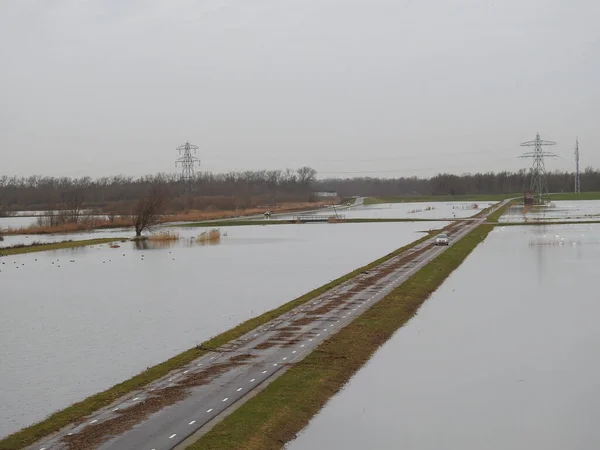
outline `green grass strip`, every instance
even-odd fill
[[[497,223],[499,219],[509,208],[515,204],[516,200],[514,200],[507,203],[502,207],[493,212],[487,217],[486,221],[489,223]]]
[[[562,225],[585,224],[596,224],[600,223],[600,220],[591,220],[585,221],[581,220],[565,221],[553,221],[549,220],[543,221],[534,221],[520,222],[499,222],[494,225],[499,226],[545,226]]]
[[[172,225],[172,227],[197,227],[208,228],[242,226],[275,225],[285,225],[296,224],[296,222],[292,220],[256,220],[252,221],[246,220],[227,220],[229,221],[209,222],[198,222],[179,225]],[[352,223],[377,223],[400,222],[424,222],[447,221],[457,220],[453,218],[370,218],[353,218],[351,219],[346,219],[342,222],[339,222],[335,224]],[[325,221],[316,223],[326,223]]]
[[[271,450],[280,449],[307,425],[309,421],[351,378],[394,333],[416,314],[422,304],[462,262],[477,245],[485,239],[494,226],[484,223],[455,244],[343,329],[322,344],[305,358],[217,425],[197,442],[187,448],[191,450]]]
[[[420,239],[380,258],[373,262],[310,292],[277,308],[245,322],[205,342],[162,363],[152,367],[129,379],[100,393],[94,395],[53,414],[44,420],[21,430],[5,438],[0,441],[0,450],[17,450],[32,444],[39,440],[80,419],[110,404],[122,396],[141,388],[154,381],[204,355],[207,351],[202,349],[210,349],[217,348],[229,342],[238,338],[277,317],[312,299],[358,275],[363,271],[368,270],[417,245],[434,235],[437,231],[431,231]]]
[[[566,193],[553,193],[548,196],[551,201],[576,200],[600,200],[600,192],[582,192],[580,193],[568,192]]]
[[[66,249],[108,243],[122,240],[124,238],[98,238],[100,239],[95,239],[72,241],[68,241],[53,243],[42,243],[33,245],[29,245],[21,247],[2,249],[0,247],[0,256],[7,256],[21,254],[44,251]]]
[[[403,196],[381,197],[369,197],[365,198],[364,203],[366,205],[388,203],[401,203],[434,202],[451,202],[462,201],[466,202],[501,201],[506,199],[523,195],[522,193],[520,194],[470,194],[460,195],[416,196]]]

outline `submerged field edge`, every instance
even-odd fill
[[[64,409],[53,413],[45,419],[12,434],[0,440],[0,450],[16,450],[24,448],[72,423],[77,421],[94,412],[109,405],[121,397],[139,389],[202,356],[212,349],[216,349],[225,344],[240,337],[256,328],[335,287],[409,249],[430,238],[439,230],[429,231],[421,238],[343,276],[332,281],[277,308],[250,319],[229,330],[214,337],[193,348],[175,356],[164,362],[151,367],[137,375],[114,386],[104,391],[91,396]]]
[[[225,418],[196,442],[186,448],[190,450],[223,450],[227,449],[248,450],[273,450],[282,448],[286,443],[294,439],[297,435],[322,408],[328,400],[338,393],[351,378],[394,333],[416,315],[419,308],[444,281],[487,236],[493,228],[494,224],[482,224],[444,252],[352,322],[330,338],[259,393]]]
[[[364,201],[364,205],[387,203],[408,203],[431,202],[466,201],[470,201],[474,202],[481,201],[500,201],[515,197],[523,197],[523,192],[508,194],[462,194],[458,195],[406,196],[393,196],[371,197],[366,197]],[[600,200],[600,192],[586,192],[576,193],[572,192],[562,193],[549,193],[548,198],[552,201],[562,201],[593,200]]]
[[[450,195],[413,196],[394,196],[366,197],[363,204],[368,205],[388,203],[410,203],[433,202],[484,202],[489,201],[497,202],[521,195],[523,195],[518,193],[511,194],[472,194]]]
[[[294,220],[280,220],[276,219],[270,220],[264,220],[258,219],[256,220],[232,220],[208,222],[196,222],[178,225],[172,225],[169,227],[209,227],[211,228],[229,226],[246,226],[269,225],[284,225],[299,224]],[[350,219],[343,219],[335,224],[352,223],[377,223],[400,222],[436,222],[461,220],[462,219],[450,218],[433,218],[429,219],[425,218],[354,218]],[[317,223],[325,223],[325,220]]]
[[[84,240],[68,241],[53,243],[43,243],[11,248],[0,248],[0,257],[37,252],[55,250],[72,248],[95,245],[109,243],[126,239],[118,236],[118,238],[103,238]],[[2,450],[1,446],[0,450]]]

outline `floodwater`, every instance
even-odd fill
[[[0,217],[0,229],[20,228],[29,226],[37,224],[37,217],[19,216],[12,216],[10,217]]]
[[[515,206],[510,208],[500,217],[499,222],[513,223],[522,222],[527,220],[544,221],[552,222],[553,221],[589,221],[600,220],[600,201],[594,200],[579,200],[577,201],[558,201],[552,202],[547,206],[537,206],[528,211],[526,215],[523,215],[523,206]]]
[[[441,219],[464,218],[471,217],[492,205],[496,202],[415,202],[411,203],[395,203],[377,204],[362,206],[326,208],[317,212],[311,213],[309,215],[319,215],[332,216],[336,214],[344,216],[348,219],[362,218],[377,219],[405,218],[410,219]],[[298,214],[278,215],[273,219],[286,220],[290,220],[303,213],[296,213]]]
[[[220,228],[226,234],[218,245],[201,246],[189,240],[204,230],[200,228],[172,228],[186,238],[171,246],[138,249],[130,240],[117,249],[104,245],[66,250],[41,252],[0,258],[0,400],[0,437],[43,418],[50,413],[118,383],[243,321],[272,309],[421,237],[419,231],[446,226],[445,222],[416,222],[411,223],[351,224],[312,224],[281,226],[255,226]]]
[[[71,240],[73,241],[106,238],[131,238],[135,236],[135,231],[131,228],[112,228],[114,229],[95,230],[87,232],[68,233],[44,234],[18,235],[10,235],[4,236],[4,240],[0,244],[0,248],[3,248],[21,244],[28,245],[35,243],[50,243]]]
[[[417,316],[395,334],[310,423],[297,439],[287,446],[287,450],[345,449],[478,450],[535,450],[600,449],[598,422],[600,415],[600,363],[597,357],[600,346],[600,305],[596,281],[600,278],[600,224],[497,228],[424,304]],[[540,238],[551,235],[559,238],[552,245],[540,244]]]

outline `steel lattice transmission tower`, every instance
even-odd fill
[[[520,156],[522,158],[533,158],[533,165],[531,171],[531,190],[536,196],[539,204],[543,202],[543,196],[548,194],[548,187],[546,175],[544,158],[555,157],[558,155],[544,150],[542,146],[549,146],[556,145],[557,142],[541,140],[538,132],[536,135],[536,139],[532,141],[527,141],[520,144],[523,147],[534,147],[534,151],[527,152]]]
[[[578,143],[578,139],[576,139],[575,154],[576,171],[575,172],[575,193],[580,193],[580,157]]]
[[[182,166],[182,173],[181,178],[183,182],[190,186],[191,186],[194,180],[194,167],[196,164],[200,167],[200,159],[194,156],[199,147],[186,142],[185,144],[180,146],[176,149],[181,156],[176,159],[176,166]]]

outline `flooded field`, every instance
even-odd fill
[[[120,243],[121,248],[111,248],[107,245],[36,253],[0,258],[0,362],[0,436],[8,434],[78,400],[109,387],[249,318],[276,307],[421,237],[419,231],[445,226],[446,222],[418,222],[412,223],[290,225],[273,227],[257,226],[220,228],[226,234],[218,245],[198,245],[191,239],[203,230],[188,228],[173,228],[185,238],[171,246],[145,243],[146,248],[137,248],[133,242]]]
[[[515,206],[508,209],[505,214],[500,217],[499,222],[513,223],[524,222],[529,220],[534,221],[589,221],[600,220],[600,201],[594,200],[579,200],[577,201],[556,201],[547,206],[538,206],[523,214],[523,206]]]
[[[17,216],[13,216],[9,217],[0,217],[0,229],[20,228],[29,226],[37,224],[37,217],[31,217],[23,216],[25,217]]]
[[[10,235],[4,236],[4,240],[0,242],[0,248],[3,248],[21,244],[28,245],[36,243],[48,243],[59,242],[69,240],[73,241],[106,238],[131,238],[135,236],[135,231],[131,228],[113,228],[115,229],[97,230],[87,232],[67,233],[20,235]]]
[[[414,450],[452,449],[457,450],[499,450],[598,449],[600,445],[597,423],[600,412],[600,363],[596,357],[600,346],[599,304],[595,280],[600,276],[600,224],[497,228],[431,297],[412,320],[397,332],[356,375],[340,394],[334,397],[287,449],[304,450],[323,448],[356,450],[404,448]]]
[[[329,216],[337,214],[345,216],[345,218],[378,218],[382,219],[391,218],[440,219],[465,218],[470,217],[478,213],[482,210],[494,204],[494,202],[416,202],[412,203],[393,203],[368,205],[364,206],[327,208],[311,214]],[[300,214],[291,214],[287,215],[278,215],[275,219],[290,220]]]

